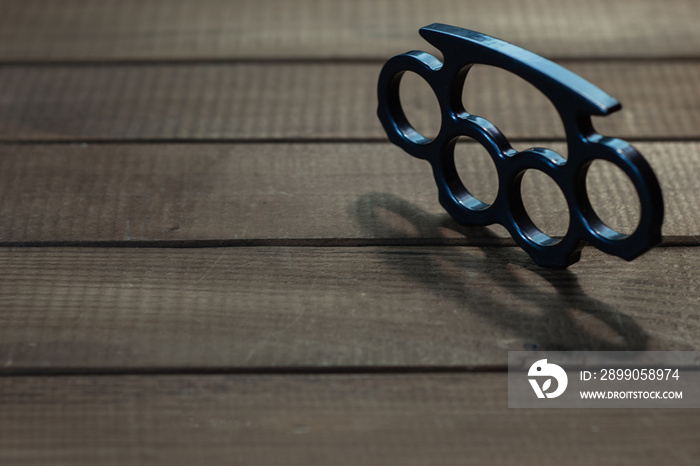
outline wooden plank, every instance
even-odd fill
[[[254,140],[386,139],[376,116],[376,84],[381,64],[238,64],[209,65],[13,66],[0,68],[4,91],[0,104],[0,140],[102,140],[145,139],[149,140],[234,139]],[[611,136],[648,139],[693,138],[700,136],[700,93],[696,84],[700,79],[700,61],[674,61],[649,64],[645,62],[593,62],[569,63],[568,67],[607,91],[626,105],[625,110],[596,122],[602,132]],[[467,81],[465,100],[470,111],[490,119],[511,139],[563,139],[563,130],[549,101],[522,80],[501,70],[477,69]],[[406,102],[408,116],[418,129],[434,127],[440,121],[433,95],[409,84]]]
[[[700,248],[658,248],[630,263],[587,249],[583,260],[566,272],[540,269],[518,248],[402,247],[334,248],[251,247],[247,248],[175,249],[0,248],[0,296],[4,307],[0,317],[0,373],[18,373],[51,371],[209,368],[450,367],[505,366],[507,351],[535,347],[553,350],[700,350],[700,284],[697,272]]]
[[[438,463],[468,465],[499,464],[577,465],[608,464],[637,466],[664,464],[670,457],[678,465],[694,465],[700,452],[696,439],[700,419],[693,410],[653,409],[508,409],[506,373],[477,374],[240,376],[62,377],[36,378],[12,377],[0,379],[0,441],[0,460],[5,464],[135,465],[212,464],[262,464],[275,465],[332,463],[339,465],[413,465]]]
[[[437,191],[429,166],[388,143],[366,144],[225,144],[5,145],[0,160],[0,244],[23,242],[100,241],[119,242],[221,240],[228,244],[298,244],[302,242],[343,245],[385,242],[392,244],[456,244],[467,245],[514,244],[504,228],[462,228],[455,224],[438,204]],[[666,212],[664,232],[667,241],[697,245],[700,231],[696,172],[700,171],[700,142],[686,143],[637,143],[657,173],[665,194]],[[589,190],[603,219],[622,231],[634,230],[638,216],[634,191],[626,191],[609,166],[590,176]],[[528,184],[522,191],[531,216],[545,232],[563,236],[568,228],[568,209],[554,184]],[[478,195],[494,193],[498,183],[492,163],[480,145],[460,143],[458,155],[469,161],[461,172],[466,186]],[[563,144],[540,143],[547,147],[563,151]]]
[[[601,0],[563,4],[555,0],[472,2],[466,6],[458,0],[407,3],[396,0],[364,0],[332,5],[322,0],[283,1],[163,0],[136,0],[89,2],[74,0],[58,2],[23,0],[3,1],[0,17],[0,60],[70,60],[227,58],[329,58],[364,57],[383,58],[424,45],[417,33],[418,28],[434,22],[444,22],[485,32],[550,56],[583,57],[620,57],[699,56],[700,35],[696,22],[700,12],[695,0],[624,0],[612,2]]]

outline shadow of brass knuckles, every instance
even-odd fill
[[[390,58],[383,67],[378,82],[378,116],[390,140],[414,157],[427,160],[432,166],[441,204],[457,222],[463,225],[479,225],[502,224],[538,265],[546,267],[564,268],[578,261],[583,247],[588,243],[607,253],[630,261],[660,242],[663,217],[663,202],[660,186],[650,166],[640,153],[625,141],[602,136],[594,131],[591,115],[607,115],[621,108],[619,102],[577,75],[544,58],[509,43],[473,31],[436,23],[421,29],[420,35],[444,54],[444,63],[426,52],[412,51]],[[549,149],[533,148],[519,152],[515,151],[501,131],[486,119],[469,113],[462,105],[463,86],[469,70],[475,64],[491,65],[510,71],[529,82],[550,99],[562,119],[567,137],[568,159]],[[634,233],[622,234],[605,225],[593,210],[586,191],[586,175],[591,163],[597,159],[609,161],[623,170],[635,186],[641,205],[640,221]],[[521,195],[521,180],[527,169],[540,169],[555,181],[566,198],[570,213],[569,232],[562,238],[552,238],[537,228],[526,212]],[[493,204],[482,203],[467,190],[458,176],[454,160],[454,146],[460,136],[471,137],[487,149],[498,169],[499,191]],[[442,121],[439,133],[432,141],[421,135],[409,123],[402,108],[399,95],[400,78],[407,71],[415,72],[426,80],[434,92],[440,105]]]

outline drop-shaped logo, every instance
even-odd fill
[[[552,363],[548,363],[546,359],[541,359],[532,364],[528,372],[528,377],[537,377],[528,379],[538,398],[555,398],[563,394],[568,384],[568,378],[566,372],[558,365]],[[556,389],[550,392],[548,391],[551,387],[553,378],[557,381]],[[546,378],[543,382],[541,386],[537,378]]]

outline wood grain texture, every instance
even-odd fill
[[[0,187],[0,359],[0,464],[339,464],[680,464],[697,464],[699,417],[689,410],[507,410],[505,365],[507,350],[700,350],[700,279],[698,275],[700,228],[696,175],[700,165],[700,3],[693,0],[478,1],[171,0],[5,0],[0,8]],[[557,60],[622,101],[626,110],[595,123],[604,134],[636,140],[660,177],[666,200],[665,241],[678,247],[657,248],[630,264],[587,248],[582,261],[565,272],[540,269],[498,229],[457,228],[440,209],[427,165],[388,144],[376,118],[375,82],[384,59],[410,49],[431,50],[416,32],[434,20],[481,30]],[[550,104],[515,77],[479,67],[469,75],[464,99],[469,110],[493,120],[519,148],[563,138]],[[618,218],[623,230],[635,223],[624,190],[609,170],[591,177],[602,210]],[[559,235],[563,210],[552,190],[536,181],[528,210],[544,230]],[[408,118],[422,131],[436,123],[429,96],[405,77]],[[477,193],[494,191],[486,158],[473,158],[460,171]],[[118,247],[42,247],[66,242]],[[189,248],[219,244],[239,247]]]
[[[0,101],[0,140],[106,140],[140,139],[155,140],[210,139],[277,140],[370,139],[385,140],[386,136],[376,116],[376,84],[381,64],[247,64],[63,66],[18,66],[0,67],[0,80],[3,84],[3,97]],[[603,134],[625,138],[698,138],[700,123],[700,61],[669,61],[650,65],[646,63],[588,62],[566,64],[569,68],[616,97],[626,106],[624,110],[605,118],[596,118],[596,123]],[[563,139],[563,131],[552,106],[547,99],[524,81],[502,70],[484,68],[476,70],[467,80],[465,100],[469,111],[490,119],[511,139]],[[408,118],[419,130],[440,120],[438,113],[430,111],[432,95],[416,92],[406,97]]]
[[[249,248],[157,249],[18,248],[0,250],[0,295],[3,304],[0,323],[0,372],[97,370],[283,368],[384,367],[504,367],[507,351],[533,347],[552,350],[700,350],[700,280],[697,273],[700,248],[658,248],[630,263],[587,249],[581,262],[564,272],[537,268],[520,248],[409,247],[331,248],[253,247]]]
[[[418,35],[418,28],[434,22],[444,22],[488,33],[549,56],[582,57],[618,56],[631,57],[700,56],[700,34],[696,25],[700,10],[695,0],[640,0],[569,2],[565,4],[556,0],[503,0],[489,2],[450,0],[429,1],[367,0],[340,3],[320,0],[285,1],[165,0],[139,0],[90,2],[83,0],[61,1],[5,0],[0,11],[0,60],[71,60],[229,58],[323,58],[368,57],[383,58],[425,45]]]
[[[462,228],[454,224],[437,201],[437,190],[428,164],[411,157],[389,143],[366,144],[228,144],[4,145],[0,159],[0,243],[80,241],[111,241],[116,242],[221,240],[230,244],[301,244],[326,244],[345,245],[381,241],[391,244],[454,244],[469,245],[514,244],[504,228]],[[700,214],[695,207],[699,201],[696,173],[700,170],[700,143],[640,143],[636,146],[644,153],[659,177],[665,195],[666,215],[663,232],[667,241],[700,244]],[[601,201],[594,205],[604,220],[623,231],[634,230],[637,220],[636,195],[617,179],[611,166],[590,175],[589,191]],[[522,192],[531,217],[545,232],[562,236],[568,228],[568,209],[555,184],[527,185]],[[498,183],[491,160],[478,143],[459,144],[459,152],[468,162],[460,172],[466,186],[476,193],[495,192]],[[546,147],[563,151],[564,145],[541,142]]]
[[[610,464],[635,466],[665,464],[670,458],[675,465],[695,465],[700,449],[695,440],[700,421],[694,410],[640,409],[598,409],[564,410],[508,409],[506,373],[472,374],[281,376],[39,377],[13,377],[0,379],[0,442],[0,460],[3,464],[100,465],[147,465],[234,464],[299,465],[317,464],[356,465],[416,465],[431,464],[458,465],[508,464],[569,465]]]

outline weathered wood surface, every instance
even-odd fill
[[[469,2],[458,0],[437,0],[429,2],[389,0],[367,0],[337,3],[320,0],[285,1],[165,0],[132,0],[89,2],[82,0],[61,1],[5,0],[0,11],[0,60],[124,60],[275,58],[385,58],[394,54],[426,46],[417,33],[420,27],[436,22],[459,25],[500,37],[545,55],[561,57],[633,57],[698,56],[700,52],[700,31],[697,26],[700,8],[695,0],[631,0],[571,2],[552,0]]]
[[[0,372],[42,372],[164,369],[308,368],[437,367],[505,367],[507,351],[535,347],[552,350],[700,350],[700,278],[697,273],[700,248],[657,248],[631,264],[591,250],[567,272],[538,269],[520,248],[409,247],[327,248],[299,247],[252,247],[246,248],[164,249],[0,248],[2,312],[0,318]]]
[[[483,373],[478,374],[258,376],[11,377],[0,379],[0,430],[3,439],[0,460],[3,464],[130,465],[248,464],[293,465],[323,464],[352,465],[496,464],[589,465],[594,457],[602,464],[623,465],[656,464],[695,465],[700,451],[696,438],[700,420],[693,410],[627,410],[617,409],[563,410],[507,409],[506,374]]]
[[[507,350],[552,349],[700,350],[700,310],[698,182],[700,126],[700,3],[692,0],[637,0],[570,2],[551,0],[471,2],[327,1],[126,0],[117,2],[7,0],[0,5],[0,244],[0,464],[606,464],[697,464],[699,417],[689,410],[508,410],[505,367]],[[594,123],[602,133],[631,140],[647,156],[661,181],[666,203],[665,243],[630,264],[587,248],[582,261],[566,271],[541,270],[498,229],[456,228],[439,206],[428,166],[388,144],[375,115],[377,74],[385,58],[412,49],[431,50],[417,34],[418,27],[437,21],[464,26],[500,37],[554,59],[621,100],[626,109]],[[549,103],[514,76],[477,67],[469,77],[464,97],[468,110],[493,120],[519,149],[538,144],[560,149],[563,133]],[[591,177],[603,214],[616,216],[623,231],[634,226],[634,210],[623,209],[625,191],[608,170]],[[406,76],[405,89],[408,118],[422,132],[436,129],[434,101]],[[545,185],[526,207],[547,233],[562,234],[563,207]],[[462,166],[470,188],[487,196],[495,191],[486,157]]]
[[[0,102],[0,140],[184,140],[198,139],[287,140],[360,139],[387,140],[376,116],[376,84],[381,64],[345,64],[247,63],[231,64],[28,66],[0,67],[3,92]],[[596,118],[596,126],[606,135],[635,139],[698,138],[700,123],[700,61],[666,61],[657,63],[592,61],[565,63],[567,67],[600,87],[623,103],[625,110],[604,118]],[[523,80],[502,70],[481,68],[468,77],[464,95],[468,110],[491,120],[511,139],[564,139],[561,124],[548,100]],[[419,87],[407,87],[406,104],[408,117],[417,129],[435,127],[439,119],[433,94],[419,92]]]
[[[387,244],[502,244],[508,234],[503,228],[459,228],[441,208],[429,165],[386,143],[356,144],[151,144],[3,145],[0,160],[0,243],[104,241],[113,242],[223,240],[222,245],[259,244],[297,244],[301,243],[347,245],[387,240]],[[666,218],[663,232],[668,243],[700,244],[700,216],[696,174],[700,171],[700,145],[696,143],[641,143],[635,144],[648,159],[659,177],[665,196]],[[589,177],[589,189],[602,218],[623,231],[634,230],[638,216],[636,194],[615,178],[616,170],[606,166]],[[566,234],[569,212],[554,183],[525,187],[523,193],[530,215],[543,230],[554,235]],[[462,173],[465,185],[475,193],[495,193],[498,183],[491,160],[478,143],[462,144],[459,151],[469,161]],[[562,151],[562,143],[540,143],[545,146]]]

